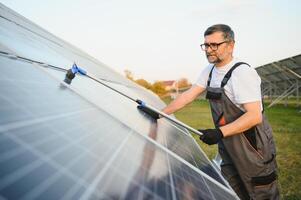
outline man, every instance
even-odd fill
[[[191,102],[204,92],[207,91],[206,97],[209,101],[215,126],[215,129],[199,130],[204,134],[200,138],[202,141],[210,145],[218,143],[218,149],[222,159],[221,169],[224,176],[241,199],[279,199],[279,194],[276,177],[276,171],[277,167],[275,158],[276,152],[271,129],[263,113],[263,108],[261,100],[261,81],[256,71],[247,64],[241,62],[237,59],[233,58],[233,51],[235,43],[234,37],[234,33],[229,26],[222,24],[218,24],[210,27],[205,31],[204,35],[205,41],[201,46],[205,53],[210,64],[202,71],[195,85],[189,90],[180,95],[166,107],[162,111],[167,114],[171,114]]]

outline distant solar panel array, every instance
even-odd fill
[[[138,199],[239,199],[236,195],[187,131],[161,118],[157,123],[136,109],[136,104],[103,86],[83,76],[77,76],[70,86],[63,83],[65,72],[54,67],[68,69],[75,62],[96,76],[107,84],[135,98],[142,99],[160,109],[165,105],[160,99],[151,93],[126,79],[95,59],[69,44],[59,39],[0,3],[0,165],[0,199]]]
[[[257,72],[261,76],[262,82],[263,94],[272,100],[270,106],[274,105],[280,101],[289,97],[295,97],[300,106],[301,79],[301,55],[297,55],[295,56],[278,61],[267,64],[256,68]]]

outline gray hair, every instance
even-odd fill
[[[234,33],[230,26],[223,24],[217,24],[212,26],[211,26],[205,31],[204,36],[210,35],[216,32],[222,32],[225,40],[232,41],[234,41]]]

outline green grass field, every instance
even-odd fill
[[[266,114],[272,126],[276,143],[277,151],[277,161],[279,168],[279,183],[281,191],[281,199],[293,200],[294,199],[301,199],[301,112],[301,108],[298,109],[295,105],[289,105],[287,108],[282,105],[276,105],[271,108],[266,109]],[[207,101],[203,100],[197,100],[192,103],[175,114],[178,119],[197,129],[202,128],[213,128],[213,124],[209,106]],[[217,151],[216,145],[210,146],[203,143],[195,135],[195,138],[203,150],[206,152],[210,159],[214,157]],[[171,100],[167,98],[163,100],[168,104]]]

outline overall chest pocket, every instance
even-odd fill
[[[222,97],[222,91],[220,91],[220,88],[214,88],[215,91],[212,90],[212,88],[207,88],[206,99],[213,100],[220,100]]]

